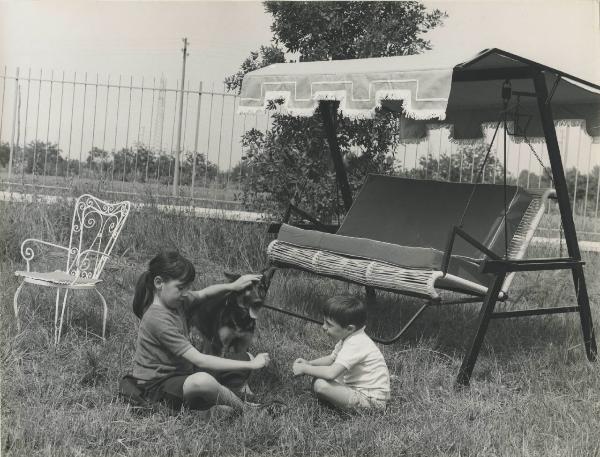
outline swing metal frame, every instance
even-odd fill
[[[481,272],[492,275],[492,279],[485,295],[444,302],[434,299],[427,301],[394,337],[388,340],[375,339],[380,343],[390,344],[398,340],[422,313],[431,305],[483,302],[477,320],[477,327],[461,365],[456,381],[457,386],[468,386],[490,322],[495,319],[570,313],[579,313],[586,356],[589,361],[596,361],[597,349],[582,259],[578,243],[568,192],[566,180],[554,123],[551,103],[552,97],[561,77],[565,76],[577,82],[588,83],[580,79],[510,53],[496,49],[489,51],[500,53],[504,56],[525,63],[526,67],[512,67],[488,69],[455,68],[451,81],[470,82],[528,79],[532,80],[535,93],[514,92],[519,97],[535,97],[540,117],[550,162],[551,175],[557,200],[568,257],[514,260],[494,254],[458,226],[451,229],[444,262],[446,272],[454,240],[459,237],[478,248],[488,256],[481,263]],[[502,288],[507,276],[514,272],[551,270],[571,270],[577,305],[548,308],[540,308],[499,312],[495,311],[496,302],[506,300],[506,295],[502,294]],[[320,101],[320,110],[339,187],[346,210],[352,205],[352,198],[336,135],[336,123],[339,101]],[[331,232],[335,227],[322,224],[303,211],[290,205],[286,218],[287,220],[294,211],[312,223],[311,227]],[[320,324],[318,320],[270,305],[264,305],[269,309]],[[550,72],[556,75],[555,83],[549,92],[543,72]],[[374,289],[367,287],[367,297],[374,297]],[[506,173],[506,151],[503,165]],[[276,231],[278,226],[272,226],[270,232]],[[483,58],[489,53],[482,53],[479,59]],[[506,136],[506,118],[504,124]]]

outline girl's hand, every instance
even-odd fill
[[[269,365],[270,361],[270,359],[268,353],[262,353],[258,354],[249,362],[251,366],[251,369],[260,369]]]
[[[308,364],[308,363],[305,359],[301,358],[297,358],[294,362],[295,363],[301,363]]]
[[[241,291],[247,288],[253,284],[260,281],[263,275],[257,274],[248,274],[240,276],[236,281],[229,284],[232,291],[237,292]]]
[[[300,361],[302,359],[297,359],[293,364],[292,369],[294,376],[298,376],[303,374],[303,368],[305,364],[304,362]]]

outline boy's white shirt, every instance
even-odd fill
[[[360,391],[371,397],[381,399],[389,399],[390,383],[389,371],[380,350],[365,332],[363,327],[337,343],[331,355],[335,363],[340,365],[347,369],[335,380]]]

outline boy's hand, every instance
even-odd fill
[[[304,374],[304,370],[303,369],[306,363],[301,359],[297,359],[293,364],[292,369],[294,376],[298,376]]]
[[[249,362],[251,366],[251,369],[260,369],[269,365],[270,361],[270,359],[268,353],[262,353],[258,354]]]
[[[247,288],[253,284],[260,281],[263,275],[257,274],[247,274],[241,276],[234,282],[230,283],[230,287],[232,291],[237,292],[241,291]]]

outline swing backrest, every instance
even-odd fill
[[[340,235],[364,238],[410,247],[432,248],[444,252],[452,226],[458,225],[474,187],[472,183],[456,183],[427,180],[422,180],[380,175],[369,175],[337,232]],[[505,186],[494,184],[477,184],[463,221],[463,229],[472,236],[498,255],[503,255],[505,250],[504,212]],[[506,186],[507,215],[507,235],[510,242],[534,196],[525,190],[515,186]],[[483,257],[480,251],[462,240],[457,240],[452,254],[478,259]]]

